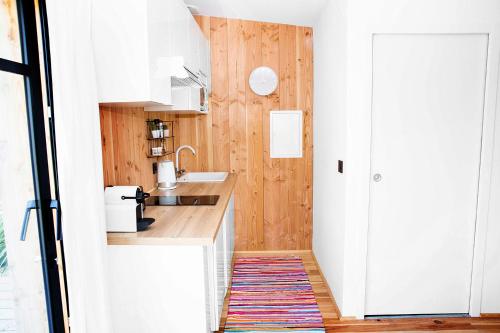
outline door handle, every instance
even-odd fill
[[[376,173],[375,175],[374,173],[373,180],[376,182],[380,182],[382,179],[382,175],[378,173]]]
[[[22,241],[26,240],[27,233],[30,217],[31,210],[39,208],[36,200],[29,200],[27,204],[23,220],[20,239]],[[62,237],[62,233],[61,216],[60,205],[58,200],[51,200],[50,208],[56,210],[56,239],[61,241]]]
[[[37,203],[35,200],[31,200],[27,202],[27,204],[23,220],[22,226],[20,240],[25,242],[27,233],[31,210],[37,208]]]
[[[62,241],[62,234],[61,213],[60,204],[58,200],[51,200],[50,208],[56,210],[56,240],[60,241],[61,239]]]

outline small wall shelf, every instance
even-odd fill
[[[147,158],[159,158],[164,156],[173,154],[175,149],[174,142],[175,137],[173,131],[174,130],[173,121],[166,121],[158,119],[147,119],[146,122],[146,138],[148,145]]]
[[[156,138],[148,137],[147,140],[164,140],[172,138],[173,140],[174,136],[167,136],[169,137],[164,137]]]
[[[165,152],[160,155],[152,155],[148,154],[147,157],[150,158],[157,158],[173,154],[175,153],[172,151],[168,151],[166,152]]]

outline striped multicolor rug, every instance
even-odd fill
[[[256,332],[260,333],[267,332],[325,332],[322,318],[312,288],[300,257],[243,257],[235,260],[227,319],[224,332]]]

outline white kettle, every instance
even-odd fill
[[[158,189],[172,189],[176,188],[176,175],[173,161],[169,160],[165,160],[158,163]]]

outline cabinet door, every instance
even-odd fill
[[[215,290],[214,291],[213,307],[211,308],[214,310],[212,323],[215,325],[211,328],[214,330],[218,330],[221,315],[226,291],[225,278],[225,258],[224,233],[225,223],[223,223],[220,228],[215,241],[213,248],[213,273],[213,277],[214,281],[213,286]]]
[[[149,80],[149,65],[148,50],[149,46],[148,39],[147,7],[143,1],[130,1],[109,0],[105,1],[95,1],[92,6],[92,39],[98,92],[99,96],[99,103],[132,102],[150,101]],[[118,16],[117,8],[120,8]]]
[[[194,18],[190,14],[189,21],[189,53],[186,57],[186,64],[188,68],[196,73],[200,70],[200,52],[199,37],[202,33],[197,23]]]
[[[200,70],[204,75],[208,76],[207,64],[208,46],[208,42],[202,32],[198,36],[198,41],[197,41],[199,49],[199,54]]]
[[[186,58],[190,51],[189,39],[190,31],[190,19],[192,19],[191,15],[186,7],[182,1],[174,0],[169,0],[171,12],[170,13],[172,34],[171,32],[172,42],[172,56],[182,56],[187,60]]]
[[[210,65],[211,67],[210,58],[210,43],[200,31],[199,40],[199,50],[200,72],[205,76],[206,80],[205,82],[209,93],[211,92],[211,74]]]
[[[232,261],[234,250],[234,199],[233,195],[232,195],[225,213],[224,219],[225,231],[224,233],[225,237],[224,245],[225,243],[225,273],[226,287],[228,287],[230,283],[232,272]]]

